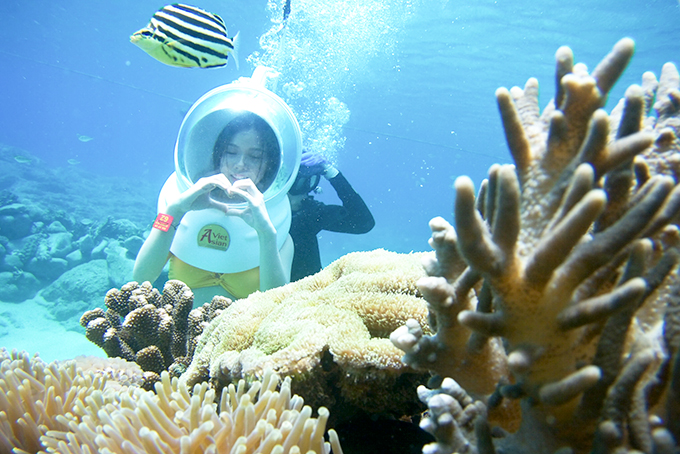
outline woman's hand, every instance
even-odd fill
[[[201,178],[187,190],[180,194],[176,200],[169,203],[166,210],[169,215],[180,218],[190,211],[214,208],[229,215],[241,217],[246,223],[255,229],[258,233],[276,233],[268,215],[262,194],[253,182],[249,179],[238,180],[232,184],[225,175],[220,173],[212,176]],[[237,207],[218,200],[210,195],[213,190],[221,190],[228,197],[238,196],[247,202],[247,207]]]
[[[281,252],[277,245],[277,232],[269,217],[262,193],[250,179],[236,180],[228,190],[228,195],[235,195],[239,196],[247,201],[247,207],[236,207],[230,205],[226,207],[226,214],[239,217],[257,231],[259,243],[259,261],[260,291],[266,291],[287,284],[290,280],[290,269],[292,261],[293,251],[292,240],[288,237],[281,250],[285,252],[285,262],[282,258]]]
[[[247,207],[235,207],[224,204],[226,214],[240,217],[260,234],[275,233],[275,229],[269,217],[262,193],[250,179],[242,179],[233,183],[227,192],[230,195],[238,195],[247,201]]]
[[[161,208],[165,214],[169,214],[179,221],[188,211],[210,208],[216,208],[225,211],[226,206],[215,201],[210,197],[210,192],[216,189],[228,192],[231,186],[227,178],[222,173],[208,177],[202,178],[188,189],[174,198],[166,201],[166,205]],[[149,281],[154,282],[161,273],[168,258],[171,246],[174,239],[175,229],[164,231],[153,229],[142,246],[137,256],[133,270],[133,278],[139,282]]]
[[[210,208],[215,208],[221,211],[226,211],[226,204],[217,201],[210,197],[211,191],[218,189],[223,191],[228,194],[231,184],[225,175],[219,174],[201,178],[187,190],[180,194],[176,200],[169,203],[167,209],[168,214],[180,218],[189,211],[200,210]]]

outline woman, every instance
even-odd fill
[[[257,290],[264,291],[289,283],[293,251],[292,240],[288,236],[280,250],[277,246],[276,229],[270,219],[264,200],[263,193],[273,182],[280,164],[280,151],[276,135],[266,121],[252,113],[244,113],[228,123],[219,135],[214,145],[212,159],[217,174],[201,178],[187,190],[167,202],[162,213],[173,218],[167,231],[154,227],[137,256],[133,273],[134,279],[139,282],[156,280],[169,259],[169,278],[184,281],[194,291],[194,301],[199,304],[210,300],[215,295],[221,295],[236,299],[242,298]],[[215,273],[194,267],[182,261],[170,252],[176,230],[181,220],[188,211],[210,209],[221,210],[226,216],[238,216],[257,232],[259,247],[259,267],[236,273]]]

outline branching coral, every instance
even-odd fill
[[[680,175],[680,119],[678,113],[680,109],[680,75],[676,67],[671,63],[667,63],[663,67],[658,81],[651,71],[644,74],[642,80],[642,87],[645,97],[645,107],[647,111],[652,111],[656,114],[648,116],[645,120],[645,129],[656,131],[657,139],[653,147],[643,153],[644,161],[648,166],[652,168],[654,173],[671,175],[677,182]]]
[[[191,365],[182,378],[191,384],[210,379],[218,383],[228,383],[243,377],[250,379],[261,376],[265,369],[271,368],[281,375],[295,377],[295,391],[313,405],[326,405],[336,415],[343,411],[365,410],[370,413],[391,412],[407,414],[416,413],[420,407],[412,391],[416,384],[426,379],[427,373],[415,373],[401,362],[401,351],[391,344],[387,338],[390,332],[412,317],[426,325],[426,307],[415,286],[416,281],[425,274],[420,263],[424,254],[397,254],[377,249],[377,251],[348,254],[314,275],[282,287],[256,294],[235,302],[207,327],[202,335]]]
[[[193,293],[183,282],[172,279],[165,284],[162,296],[148,281],[140,285],[133,281],[119,289],[110,289],[105,298],[106,312],[99,308],[84,313],[80,322],[86,329],[86,335],[88,339],[105,350],[109,357],[118,357],[137,362],[145,372],[146,388],[150,389],[159,378],[162,371],[169,370],[173,376],[179,376],[186,368],[191,361],[198,337],[206,324],[231,303],[229,299],[221,297],[215,297],[212,302],[192,310],[193,304]]]
[[[458,452],[463,453],[473,451],[480,440],[487,440],[491,437],[480,437],[477,441],[474,431],[474,425],[476,421],[483,421],[486,416],[486,407],[481,401],[473,399],[457,382],[450,378],[445,378],[439,388],[431,390],[423,386],[418,387],[418,394],[421,401],[429,406],[425,417],[421,422],[421,427],[436,436],[437,442],[425,446],[423,452],[427,454],[440,454],[452,452]]]
[[[224,388],[218,403],[214,391],[205,382],[190,390],[164,371],[153,392],[134,387],[110,387],[103,373],[84,372],[73,362],[46,364],[36,357],[29,360],[27,354],[0,350],[0,446],[0,452],[80,454],[85,452],[134,453],[215,453],[219,452],[250,453],[330,453],[342,454],[336,432],[328,430],[329,441],[324,441],[325,427],[330,412],[324,408],[319,409],[317,418],[312,418],[312,411],[299,396],[292,394],[290,378],[282,382],[270,371],[265,372],[263,379],[247,387],[244,381]]]
[[[521,430],[503,443],[509,449],[551,452],[567,445],[580,453],[591,449],[596,426],[599,450],[610,451],[625,446],[646,450],[653,445],[646,415],[656,372],[668,356],[661,334],[665,308],[657,303],[675,277],[678,228],[671,223],[680,211],[680,187],[675,184],[678,144],[676,132],[680,96],[677,73],[671,65],[665,65],[659,85],[646,73],[643,86],[632,86],[611,118],[603,109],[607,94],[633,55],[633,40],[623,39],[590,75],[583,64],[574,65],[572,51],[564,46],[557,51],[557,94],[542,114],[538,106],[538,82],[531,78],[523,89],[498,89],[496,95],[514,166],[493,166],[477,198],[467,176],[456,180],[455,229],[440,217],[431,221],[436,259],[425,264],[429,275],[418,284],[429,305],[435,335],[425,336],[414,321],[394,332],[391,340],[406,352],[405,362],[458,380],[469,392],[487,396],[495,383],[498,387],[491,400],[490,417],[494,417],[494,406],[504,398],[522,398]],[[664,166],[644,163],[648,156],[663,157]],[[656,95],[656,118],[645,117]],[[509,427],[516,425],[504,415],[495,416]],[[461,274],[449,271],[461,267],[461,259],[467,267]]]

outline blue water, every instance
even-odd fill
[[[89,1],[3,0],[0,6],[0,143],[22,149],[56,169],[78,165],[80,178],[110,177],[143,182],[159,188],[174,168],[173,147],[182,118],[192,102],[211,88],[251,74],[255,63],[264,61],[280,68],[284,82],[304,81],[303,100],[292,101],[305,119],[319,122],[319,112],[326,112],[326,123],[305,125],[306,141],[323,142],[329,155],[371,207],[377,223],[373,232],[360,236],[321,234],[322,257],[326,264],[348,251],[381,248],[402,252],[428,249],[428,220],[440,214],[451,221],[454,177],[468,174],[478,185],[493,162],[510,163],[493,94],[499,86],[523,85],[528,77],[536,77],[541,85],[541,104],[546,105],[554,91],[554,54],[558,47],[569,44],[578,60],[592,69],[620,38],[630,36],[637,42],[636,56],[611,94],[610,108],[629,84],[639,82],[643,71],[659,72],[663,63],[680,59],[680,8],[677,0],[572,0],[477,0],[464,2],[448,0],[315,0],[292,0],[288,28],[273,39],[268,34],[280,19],[282,2],[196,0],[193,4],[223,16],[231,34],[240,31],[240,69],[230,62],[225,69],[180,69],[163,65],[129,43],[129,35],[143,26],[162,3],[145,0]],[[334,203],[333,191],[327,186],[320,199]],[[147,202],[152,213],[156,202],[152,195]],[[86,142],[78,140],[80,134],[94,139]],[[116,203],[115,190],[107,203]]]
[[[335,133],[345,146],[332,152],[335,162],[372,208],[378,226],[369,234],[359,237],[322,234],[322,250],[325,263],[348,251],[381,247],[403,252],[427,249],[428,220],[435,215],[451,216],[453,178],[466,173],[479,183],[493,162],[510,162],[492,94],[500,86],[523,85],[528,77],[539,78],[543,106],[553,94],[553,54],[560,45],[570,45],[577,59],[593,68],[618,39],[628,35],[636,40],[637,50],[632,63],[610,97],[616,99],[647,70],[658,73],[663,63],[680,59],[680,9],[676,0],[636,1],[449,1],[445,0],[397,1],[292,1],[290,21],[297,35],[286,35],[278,56],[284,62],[306,45],[313,60],[288,68],[322,81],[308,93],[309,99],[335,97],[349,109],[349,120]],[[251,74],[253,67],[246,57],[265,52],[258,39],[273,27],[283,2],[243,1],[203,0],[195,4],[223,16],[231,33],[241,31],[240,70],[231,63],[225,68],[208,70],[175,68],[162,65],[128,42],[129,34],[142,27],[163,3],[125,0],[113,2],[4,0],[0,5],[0,142],[24,149],[54,166],[65,166],[68,159],[78,160],[82,169],[92,174],[144,179],[160,186],[173,168],[173,146],[182,117],[192,102],[211,88]],[[339,71],[317,65],[324,59],[345,69]],[[78,141],[78,134],[95,138],[88,142]],[[305,43],[305,31],[316,36]],[[332,189],[321,198],[332,201]]]
[[[99,241],[124,241],[126,235],[139,235],[151,226],[159,188],[174,169],[174,146],[181,121],[192,103],[212,88],[251,74],[256,64],[267,64],[280,72],[276,91],[292,106],[302,127],[305,147],[323,152],[344,174],[369,205],[377,225],[368,235],[319,234],[324,265],[351,251],[381,248],[399,252],[428,250],[429,220],[436,215],[452,220],[454,178],[468,174],[478,187],[492,163],[511,163],[493,94],[498,87],[522,86],[530,76],[539,79],[541,106],[545,106],[554,94],[554,53],[562,44],[572,47],[576,60],[593,69],[619,39],[628,36],[636,41],[636,55],[609,97],[608,110],[646,70],[658,74],[665,61],[680,63],[680,6],[677,0],[468,1],[430,0],[291,0],[291,15],[281,28],[283,0],[197,0],[194,4],[223,17],[231,34],[240,33],[239,68],[232,62],[220,69],[188,69],[165,66],[128,42],[131,33],[145,26],[152,14],[164,4],[145,0],[89,1],[3,0],[0,4],[0,202],[6,206],[18,197],[24,210],[33,207],[49,215],[7,241],[7,217],[0,221],[0,264],[0,296],[0,330],[0,346],[45,352],[45,358],[71,357],[87,348],[97,355],[103,352],[85,340],[77,320],[84,310],[103,305],[103,295],[111,286],[120,286],[134,258],[119,247],[93,253],[80,261],[58,257],[61,271],[43,262],[29,266],[31,238],[58,238],[60,233],[48,232],[47,225],[58,219],[72,235],[72,249],[80,247],[87,232]],[[61,284],[54,297],[27,300],[52,283],[68,268],[88,261],[91,256],[107,261],[108,275]],[[53,321],[61,331],[61,345],[33,334]],[[319,200],[338,204],[331,186],[324,182]],[[19,286],[13,294],[2,283]]]

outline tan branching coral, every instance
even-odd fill
[[[145,372],[145,388],[151,389],[154,382],[158,381],[161,372],[168,369],[173,376],[180,376],[191,361],[198,337],[206,325],[231,303],[229,299],[217,296],[211,302],[192,310],[193,304],[193,294],[188,286],[177,280],[170,280],[165,284],[162,295],[148,281],[140,285],[136,282],[130,282],[119,289],[110,289],[105,298],[106,312],[99,308],[85,312],[79,321],[86,329],[86,337],[105,351],[109,357],[118,357],[137,362]]]
[[[393,343],[404,350],[406,363],[457,379],[469,392],[487,396],[494,384],[498,386],[490,401],[490,416],[494,418],[494,407],[504,398],[520,398],[523,405],[520,432],[505,440],[506,448],[547,453],[568,446],[580,453],[592,449],[594,436],[602,453],[626,447],[649,450],[653,444],[647,414],[655,373],[669,356],[663,337],[664,306],[657,303],[675,279],[678,230],[672,222],[680,211],[680,187],[676,183],[678,141],[676,134],[680,109],[677,70],[666,64],[659,85],[646,73],[642,87],[632,86],[611,118],[602,108],[608,92],[633,54],[633,40],[623,39],[590,75],[583,64],[574,64],[571,50],[563,46],[557,53],[557,94],[542,114],[538,106],[538,82],[531,78],[523,89],[498,89],[496,94],[509,148],[516,165],[493,166],[477,198],[467,176],[456,180],[455,229],[440,217],[431,221],[436,259],[426,262],[427,275],[418,285],[429,304],[435,335],[425,335],[413,320],[392,334]],[[647,116],[654,96],[656,117]],[[467,267],[462,273],[450,272],[461,267],[461,259]],[[431,452],[449,452],[444,444]],[[651,156],[658,161],[648,164],[644,161]],[[513,421],[504,420],[507,427],[514,427]]]
[[[663,67],[658,81],[653,72],[646,72],[642,79],[642,88],[645,95],[645,107],[647,112],[655,112],[644,119],[645,129],[656,131],[657,137],[654,146],[643,153],[644,161],[656,174],[664,174],[672,176],[678,182],[680,175],[680,119],[678,113],[680,109],[680,75],[674,64],[666,63]]]
[[[204,382],[190,390],[164,370],[154,392],[135,387],[108,386],[107,373],[82,371],[74,361],[46,364],[37,357],[29,359],[26,353],[8,352],[3,349],[0,354],[0,452],[80,454],[87,452],[132,453],[215,453],[219,452],[250,453],[330,453],[342,453],[336,432],[328,430],[329,442],[324,439],[329,412],[324,407],[318,410],[318,417],[312,417],[312,409],[298,396],[292,394],[290,378],[281,382],[278,376],[270,371],[265,372],[262,380],[253,382],[249,388],[243,380],[224,388],[217,403],[215,391]],[[100,362],[90,364],[94,370],[108,370],[122,365],[119,360],[104,364]],[[130,370],[130,366],[124,365],[122,370]]]
[[[454,452],[463,452],[473,451],[475,446],[480,443],[475,436],[474,426],[476,422],[485,420],[487,409],[484,403],[471,397],[457,382],[450,378],[444,378],[439,388],[431,390],[419,385],[417,392],[421,401],[428,405],[428,411],[421,422],[421,427],[436,437],[438,443],[426,445],[425,450],[428,454],[434,454]],[[480,439],[490,439],[490,437],[480,437]]]
[[[426,325],[427,308],[416,288],[416,281],[425,274],[420,263],[424,254],[400,254],[378,250],[346,255],[316,274],[299,281],[236,301],[208,326],[201,337],[192,363],[182,378],[192,385],[210,379],[218,383],[228,383],[243,377],[250,379],[261,376],[265,369],[271,368],[281,375],[294,377],[295,391],[313,405],[326,405],[337,415],[341,406],[352,407],[370,412],[416,412],[419,406],[412,389],[428,375],[421,372],[416,374],[401,362],[401,352],[390,343],[388,334],[411,317]]]

